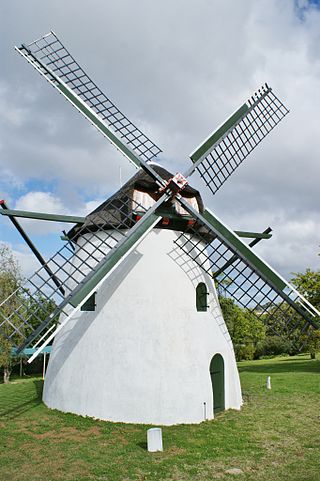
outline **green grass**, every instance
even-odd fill
[[[146,448],[146,426],[103,422],[47,409],[41,401],[42,381],[38,378],[14,381],[11,385],[0,385],[0,481],[143,481],[177,480],[208,481],[212,480],[267,481],[320,481],[320,361],[311,361],[305,355],[292,358],[281,358],[239,363],[245,405],[240,412],[228,411],[221,414],[214,420],[195,425],[183,425],[163,428],[164,453],[147,453]],[[266,391],[265,385],[267,375],[271,375],[272,391]],[[230,468],[239,468],[244,473],[235,475],[225,473]]]

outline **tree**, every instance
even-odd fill
[[[0,304],[4,301],[20,286],[22,279],[20,267],[13,254],[10,248],[4,244],[0,244]],[[7,339],[6,334],[9,335],[9,328],[6,323],[3,323],[1,327],[0,340],[0,365],[3,369],[3,375],[4,383],[8,383],[10,378],[12,367],[15,361],[12,355],[12,343]],[[18,323],[18,316],[14,314],[15,311],[20,304],[17,296],[12,296],[8,301],[1,306],[1,322],[9,316],[12,324]]]
[[[316,354],[320,349],[320,330],[311,329],[313,330],[311,332],[306,340],[306,348],[309,350],[311,359],[316,359]]]
[[[38,290],[31,294],[27,288],[19,289],[22,283],[22,279],[20,267],[12,252],[8,246],[0,243],[0,325],[2,322],[0,336],[0,365],[3,369],[3,377],[5,383],[9,383],[12,367],[20,360],[12,354],[13,343],[18,345],[55,310],[56,306],[55,302],[49,299]],[[16,334],[11,338],[12,342],[7,337],[12,334],[13,326],[19,326],[20,334]],[[23,325],[23,320],[26,316],[28,320],[28,324]],[[10,316],[10,324],[3,322]],[[51,322],[57,322],[59,318],[54,318]]]
[[[309,268],[307,268],[305,273],[294,273],[295,278],[294,276],[291,280],[292,283],[303,296],[312,304],[319,310],[320,308],[320,270],[313,271]]]
[[[292,283],[297,289],[316,309],[320,310],[320,270],[313,271],[309,268],[307,268],[305,273],[294,273],[294,277],[291,279]],[[309,351],[312,359],[315,359],[316,353],[320,348],[320,330],[313,330],[311,327],[312,331],[306,343],[306,347]],[[316,320],[320,323],[320,319]]]
[[[239,307],[231,298],[220,297],[219,300],[223,315],[233,342],[237,359],[237,360],[246,359],[253,359],[257,345],[265,339],[265,327],[258,317],[246,309]]]

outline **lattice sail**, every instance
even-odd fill
[[[19,345],[21,350],[40,336],[45,328],[49,328],[60,319],[68,316],[80,305],[85,302],[99,281],[107,276],[118,261],[152,228],[159,219],[150,209],[146,216],[146,210],[128,195],[124,194],[120,198],[112,199],[104,205],[103,211],[96,211],[87,217],[86,221],[83,225],[79,225],[71,231],[70,240],[47,263],[53,275],[49,276],[45,266],[41,268],[21,286],[16,289],[5,301],[0,304],[0,332],[15,346]],[[138,211],[142,219],[136,222],[134,211]]]
[[[84,71],[52,31],[50,33],[27,45],[22,44],[17,50],[23,56],[56,88],[69,100],[98,128],[94,120],[96,116],[117,134],[121,141],[126,143],[141,159],[148,162],[155,158],[161,151],[140,129],[133,124],[97,86]],[[74,98],[70,97],[64,90],[66,87],[73,94]],[[84,103],[89,111],[82,109]],[[103,129],[100,129],[104,135]]]
[[[205,211],[204,216],[194,215],[196,223],[181,234],[175,242],[180,249],[217,281],[223,294],[231,298],[239,305],[260,318],[272,330],[277,334],[286,335],[293,333],[297,334],[300,338],[309,331],[309,327],[320,328],[319,318],[320,313],[288,283],[272,269],[244,243],[226,226],[209,211]]]
[[[252,151],[281,120],[286,116],[289,111],[266,84],[260,89],[244,104],[216,131],[197,148],[190,156],[191,160],[195,163],[195,167],[206,184],[214,195],[235,170]]]

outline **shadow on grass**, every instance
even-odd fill
[[[34,388],[33,397],[30,398],[30,387],[27,393],[23,383],[18,387],[21,389],[15,389],[14,396],[12,392],[2,396],[0,400],[0,418],[10,420],[18,417],[42,403],[42,398],[43,382],[44,381],[40,380],[33,381]]]
[[[246,372],[269,373],[300,372],[309,372],[320,373],[320,360],[292,360],[289,358],[287,359],[282,359],[275,362],[271,360],[268,362],[260,363],[258,362],[254,363],[254,362],[249,365],[241,365],[241,362],[238,366],[240,372]]]
[[[145,451],[147,451],[148,445],[147,447],[147,442],[141,442],[137,443],[137,446]]]

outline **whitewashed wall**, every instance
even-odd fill
[[[169,230],[154,229],[140,245],[113,273],[105,282],[97,293],[97,307],[95,312],[81,312],[67,324],[55,340],[45,381],[43,400],[49,407],[105,420],[166,425],[181,423],[197,423],[204,420],[204,402],[206,406],[207,419],[213,418],[213,398],[209,367],[214,354],[219,353],[223,356],[225,364],[225,408],[239,409],[242,403],[240,384],[232,344],[216,300],[216,293],[210,278],[186,256],[181,258],[181,250],[174,247],[173,240],[180,234]],[[206,312],[197,312],[195,288],[199,282],[205,282],[210,289],[209,302],[210,309]]]

